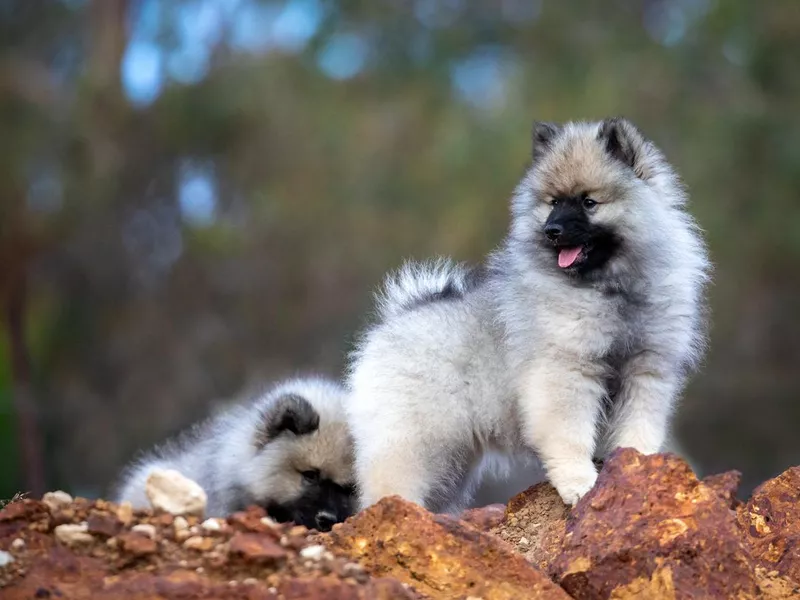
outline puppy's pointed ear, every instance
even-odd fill
[[[532,157],[535,160],[542,156],[550,146],[553,140],[560,131],[560,126],[549,122],[535,121],[533,125],[532,136]]]
[[[262,411],[256,432],[255,445],[260,450],[268,443],[282,434],[289,432],[298,436],[312,433],[318,429],[320,417],[311,404],[304,397],[294,394],[286,394],[278,398]]]
[[[644,138],[635,125],[626,119],[619,117],[605,119],[601,124],[598,134],[598,138],[604,145],[605,150],[614,158],[638,172],[637,165]]]

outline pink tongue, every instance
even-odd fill
[[[571,266],[577,259],[581,252],[582,248],[580,245],[579,247],[569,248],[565,248],[560,251],[558,257],[558,263],[559,267],[563,268],[567,268]]]

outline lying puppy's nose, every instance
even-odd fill
[[[316,526],[319,531],[329,531],[332,527],[337,521],[336,517],[333,513],[325,511],[319,511],[315,517]]]
[[[547,238],[551,241],[556,241],[560,237],[563,232],[563,226],[559,224],[551,224],[546,226],[544,232]]]

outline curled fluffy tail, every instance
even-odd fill
[[[461,298],[468,291],[478,284],[481,274],[478,268],[454,263],[451,259],[440,258],[423,262],[406,262],[396,271],[387,276],[381,289],[377,295],[377,311],[380,318],[385,320],[409,311],[423,305],[438,301]]]

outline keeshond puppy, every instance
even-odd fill
[[[129,501],[138,509],[150,506],[144,490],[146,481],[153,468],[174,469],[201,485],[208,495],[207,515],[226,516],[249,505],[261,505],[271,517],[281,522],[292,521],[310,528],[326,531],[352,514],[355,507],[355,478],[353,468],[353,444],[344,413],[346,393],[341,384],[322,377],[289,379],[276,385],[265,394],[247,403],[238,404],[199,424],[173,441],[159,447],[137,460],[124,471],[116,502]]]
[[[395,493],[435,511],[455,510],[467,502],[489,454],[522,455],[535,453],[563,500],[571,505],[592,488],[597,476],[594,460],[616,447],[632,447],[644,453],[659,452],[667,434],[670,415],[686,380],[701,356],[705,337],[704,292],[711,266],[698,227],[684,208],[687,198],[680,181],[660,150],[626,119],[607,119],[599,123],[535,124],[532,163],[513,195],[510,233],[482,267],[471,268],[442,261],[407,265],[389,278],[378,298],[378,323],[367,329],[351,358],[347,411],[356,446],[356,471],[362,508]]]

